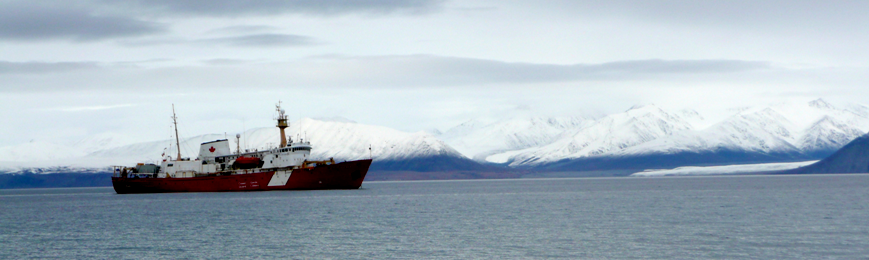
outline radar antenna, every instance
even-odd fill
[[[236,136],[237,142],[236,140],[237,146],[237,154],[241,154],[240,146],[240,142],[241,134],[236,134]]]

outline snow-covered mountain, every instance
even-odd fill
[[[82,156],[86,154],[84,151],[77,149],[70,145],[61,143],[41,140],[32,140],[17,145],[0,147],[0,161],[13,162],[19,162],[39,160],[55,160]]]
[[[447,131],[439,136],[444,141],[465,155],[476,160],[481,161],[492,154],[501,153],[549,144],[565,131],[571,129],[580,128],[593,121],[590,117],[538,117],[523,115],[488,123],[477,120],[468,121]]]
[[[510,166],[532,167],[556,163],[563,164],[567,161],[597,158],[638,158],[645,157],[680,163],[678,158],[665,158],[690,154],[694,161],[681,161],[688,164],[696,163],[714,156],[714,163],[728,161],[728,155],[734,163],[747,158],[760,161],[782,159],[788,160],[813,159],[828,155],[851,140],[869,131],[869,119],[866,107],[853,105],[846,108],[838,108],[820,99],[804,103],[784,103],[737,110],[735,114],[719,122],[710,124],[694,111],[667,112],[653,105],[630,109],[625,112],[604,117],[585,127],[581,127],[562,134],[558,139],[546,145],[488,156],[487,161],[499,163],[508,162]],[[697,128],[701,125],[710,125],[704,128]]]
[[[646,105],[632,108],[622,113],[614,114],[601,118],[585,126],[568,131],[560,135],[557,140],[542,146],[490,156],[487,160],[497,162],[509,162],[511,166],[537,165],[546,163],[579,158],[602,156],[615,153],[624,149],[655,140],[681,132],[694,129],[691,122],[701,120],[699,114],[694,111],[667,112],[654,105]]]
[[[287,132],[295,140],[303,139],[313,144],[312,157],[345,160],[374,157],[372,169],[389,170],[467,170],[482,169],[481,162],[528,168],[566,170],[657,167],[808,160],[825,157],[855,138],[869,132],[869,107],[862,105],[836,106],[819,99],[808,102],[793,102],[728,110],[729,116],[714,120],[690,109],[670,111],[655,105],[635,106],[623,112],[599,117],[544,117],[518,113],[495,120],[471,120],[441,133],[435,129],[411,133],[380,126],[360,124],[344,118],[306,119],[292,123]],[[161,154],[174,155],[173,139],[135,143],[132,138],[120,134],[106,133],[67,143],[37,140],[0,148],[0,172],[18,171],[29,168],[66,169],[93,168],[161,160]],[[279,129],[270,126],[248,130],[242,134],[240,147],[244,150],[265,149],[278,145]],[[235,149],[235,135],[206,134],[181,139],[182,156],[196,158],[200,142],[227,138]]]
[[[377,161],[400,160],[410,158],[442,156],[463,157],[461,154],[430,134],[422,131],[414,133],[407,133],[386,127],[361,124],[346,119],[338,120],[312,119],[306,118],[293,123],[285,132],[295,140],[303,139],[310,142],[314,148],[311,153],[313,158],[327,158],[332,157],[338,160],[348,160],[363,159],[371,157]],[[261,149],[277,145],[280,138],[279,131],[275,126],[248,130],[243,138],[248,141],[242,140],[243,144],[251,149]]]
[[[60,172],[69,170],[80,171],[86,168],[109,166],[98,162],[80,160],[86,155],[96,151],[132,143],[132,138],[121,134],[111,133],[101,133],[78,140],[67,141],[49,140],[30,140],[24,143],[10,146],[0,147],[0,172],[15,172],[30,168],[37,172]]]
[[[685,132],[626,149],[618,155],[637,155],[657,153],[692,152],[703,152],[721,150],[742,151],[764,153],[798,153],[808,155],[819,153],[829,153],[839,148],[851,140],[869,131],[869,117],[855,112],[849,109],[839,109],[819,99],[806,103],[784,103],[766,107],[760,107],[742,111],[720,122],[702,130]]]

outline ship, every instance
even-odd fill
[[[278,101],[276,105],[276,125],[280,130],[280,141],[278,146],[260,150],[241,150],[239,143],[241,136],[236,134],[236,151],[232,153],[228,139],[222,139],[201,143],[197,159],[182,158],[174,106],[172,119],[175,131],[176,157],[164,157],[159,165],[152,163],[139,163],[133,167],[121,166],[113,166],[112,183],[117,194],[180,192],[221,192],[244,191],[294,190],[347,189],[359,189],[372,163],[371,159],[337,162],[332,158],[324,160],[311,160],[310,155],[313,148],[309,140],[300,139],[296,142],[290,136],[286,136],[285,129],[289,126],[285,112]]]

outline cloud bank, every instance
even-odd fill
[[[318,43],[311,37],[299,35],[285,34],[263,33],[265,34],[257,34],[237,36],[218,37],[199,40],[195,41],[200,43],[224,45],[243,47],[281,47],[314,45]]]
[[[107,15],[95,14],[79,7],[63,4],[55,6],[49,3],[39,4],[42,2],[20,2],[0,5],[0,39],[22,41],[31,41],[61,39],[69,39],[77,41],[91,41],[112,38],[132,37],[160,33],[166,30],[165,26],[161,24],[117,15]]]
[[[682,77],[701,74],[706,75],[724,75],[738,73],[763,71],[773,69],[768,62],[729,60],[635,60],[593,64],[574,64],[570,65],[550,64],[514,63],[492,60],[420,55],[399,56],[336,56],[316,57],[286,62],[264,62],[224,59],[204,60],[198,65],[149,68],[126,64],[122,66],[105,65],[100,67],[95,63],[28,63],[0,62],[0,82],[0,91],[50,91],[56,89],[116,89],[118,84],[100,84],[104,82],[126,82],[122,88],[129,89],[151,90],[157,88],[183,88],[189,90],[203,88],[235,88],[241,86],[258,89],[274,89],[311,86],[349,88],[447,88],[459,86],[481,86],[499,84],[599,81],[616,81],[653,80],[665,77]],[[66,72],[73,69],[84,70],[76,74],[42,79],[21,79],[19,75],[38,73]],[[273,44],[268,42],[235,42],[227,38],[225,44]]]
[[[17,75],[24,74],[44,74],[60,72],[66,72],[76,70],[81,70],[96,69],[100,67],[94,62],[18,62],[0,61],[0,76],[7,74]]]
[[[395,13],[412,14],[426,14],[440,11],[444,1],[440,0],[370,0],[366,1],[346,0],[270,0],[248,1],[220,0],[136,0],[132,1],[122,0],[105,0],[101,2],[131,10],[143,10],[153,15],[186,15],[219,16],[273,15],[290,13],[320,15],[337,15],[353,13],[374,14],[391,14]]]
[[[404,14],[416,15],[433,13],[442,9],[443,1],[437,0],[382,0],[364,1],[342,0],[298,0],[292,1],[272,0],[250,1],[215,0],[141,0],[127,1],[113,0],[57,1],[48,0],[44,1],[7,1],[0,4],[0,40],[25,41],[70,40],[81,42],[135,37],[165,33],[169,31],[168,25],[156,21],[161,17],[187,17],[191,16],[218,17],[261,16],[288,14],[302,14],[332,16],[355,13],[373,15]],[[238,46],[255,46],[296,45],[307,40],[294,35],[268,34],[258,34],[232,39],[225,39],[228,43]],[[264,26],[255,29],[268,29]]]

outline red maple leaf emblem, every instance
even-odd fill
[[[209,150],[212,154],[216,149],[212,146]]]

